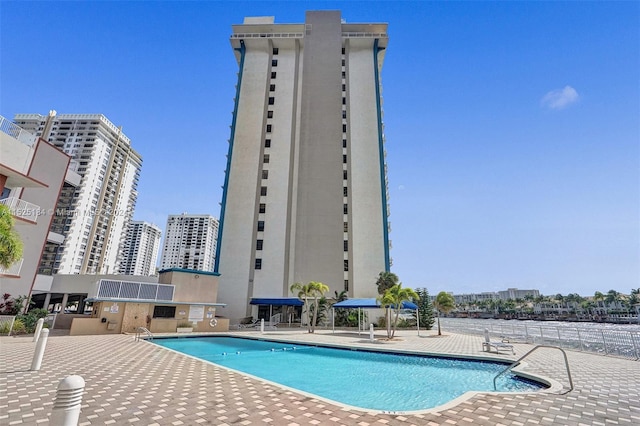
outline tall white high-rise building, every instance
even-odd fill
[[[209,215],[192,215],[185,213],[179,215],[170,215],[167,220],[160,269],[178,268],[205,271],[213,271],[216,254],[216,249],[219,223],[217,219]]]
[[[161,233],[161,229],[155,225],[142,221],[132,221],[128,229],[125,241],[123,257],[120,266],[120,273],[126,275],[139,275],[146,276],[155,275],[160,245]]]
[[[21,127],[44,139],[71,157],[71,168],[83,178],[78,187],[64,182],[49,233],[55,238],[49,238],[40,261],[39,274],[47,275],[58,274],[109,274],[118,272],[127,229],[132,217],[137,197],[137,186],[143,158],[131,147],[131,141],[122,131],[102,114],[57,114],[54,110],[47,116],[36,114],[15,114],[14,121]]]
[[[312,11],[306,13],[306,22],[297,24],[276,24],[273,17],[246,18],[242,25],[234,25],[231,43],[239,68],[222,203],[218,258],[215,271],[220,273],[219,299],[228,304],[226,312],[231,319],[251,315],[251,304],[260,304],[259,298],[279,298],[296,297],[289,291],[291,284],[319,281],[331,287],[330,294],[346,290],[350,297],[374,297],[377,293],[375,283],[378,274],[390,268],[388,225],[387,187],[380,74],[387,44],[387,23],[344,23],[339,11]]]

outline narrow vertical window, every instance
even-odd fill
[[[262,179],[268,179],[268,172],[270,171],[266,170],[262,170]],[[266,194],[267,193],[263,194],[266,195]]]
[[[258,239],[256,242],[256,250],[263,250],[263,241],[262,239]]]
[[[262,203],[260,203],[259,206],[259,213],[265,213],[266,211],[266,204]]]
[[[275,67],[278,65],[278,61],[277,59],[273,59],[272,62],[272,66]]]
[[[344,240],[343,243],[343,251],[347,252],[348,250],[348,240]]]
[[[271,147],[271,139],[265,139],[265,144],[263,145],[267,148]]]
[[[267,194],[267,187],[263,186],[261,188],[261,196],[266,196]]]
[[[255,269],[257,269],[258,270],[262,268],[262,259],[258,258],[256,258],[255,261]]]
[[[263,159],[263,163],[269,163],[270,158],[269,154],[264,154]]]
[[[349,271],[349,261],[347,260],[342,261],[344,262],[344,270],[345,272]]]
[[[258,231],[264,231],[265,224],[264,221],[258,221],[257,228]]]

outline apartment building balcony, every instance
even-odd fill
[[[36,140],[36,136],[29,132],[23,129],[11,121],[0,115],[0,131],[25,144],[32,147]]]
[[[20,278],[20,273],[24,259],[21,259],[16,262],[12,264],[9,268],[4,268],[0,266],[0,275],[1,277],[10,278]]]
[[[13,216],[18,219],[18,223],[25,223],[36,224],[38,216],[42,214],[40,206],[23,200],[17,197],[9,197],[4,199],[0,200],[0,204],[6,205],[10,210]]]

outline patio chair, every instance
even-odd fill
[[[484,336],[485,340],[482,344],[483,351],[487,352],[491,352],[491,348],[495,349],[496,353],[500,353],[501,350],[505,350],[510,351],[515,355],[514,346],[508,343],[493,341],[490,340],[489,331],[488,329],[484,329]]]

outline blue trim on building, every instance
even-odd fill
[[[377,38],[374,42],[373,51],[376,99],[378,127],[378,137],[380,164],[381,193],[382,197],[382,213],[384,242],[385,258],[385,271],[390,272],[390,267],[389,239],[388,226],[387,193],[384,153],[384,147],[382,121],[380,85],[379,77],[378,58],[379,51],[384,49],[379,48],[378,45],[379,40]]]
[[[214,271],[217,275],[219,272],[219,266],[221,254],[222,239],[228,189],[230,171],[235,135],[236,125],[240,95],[246,49],[245,45],[243,40],[240,40],[240,49],[234,49],[240,52],[240,58],[238,78],[233,114],[227,158],[227,163],[225,173],[225,181],[224,181],[220,215],[216,248],[216,255],[214,267]]]

